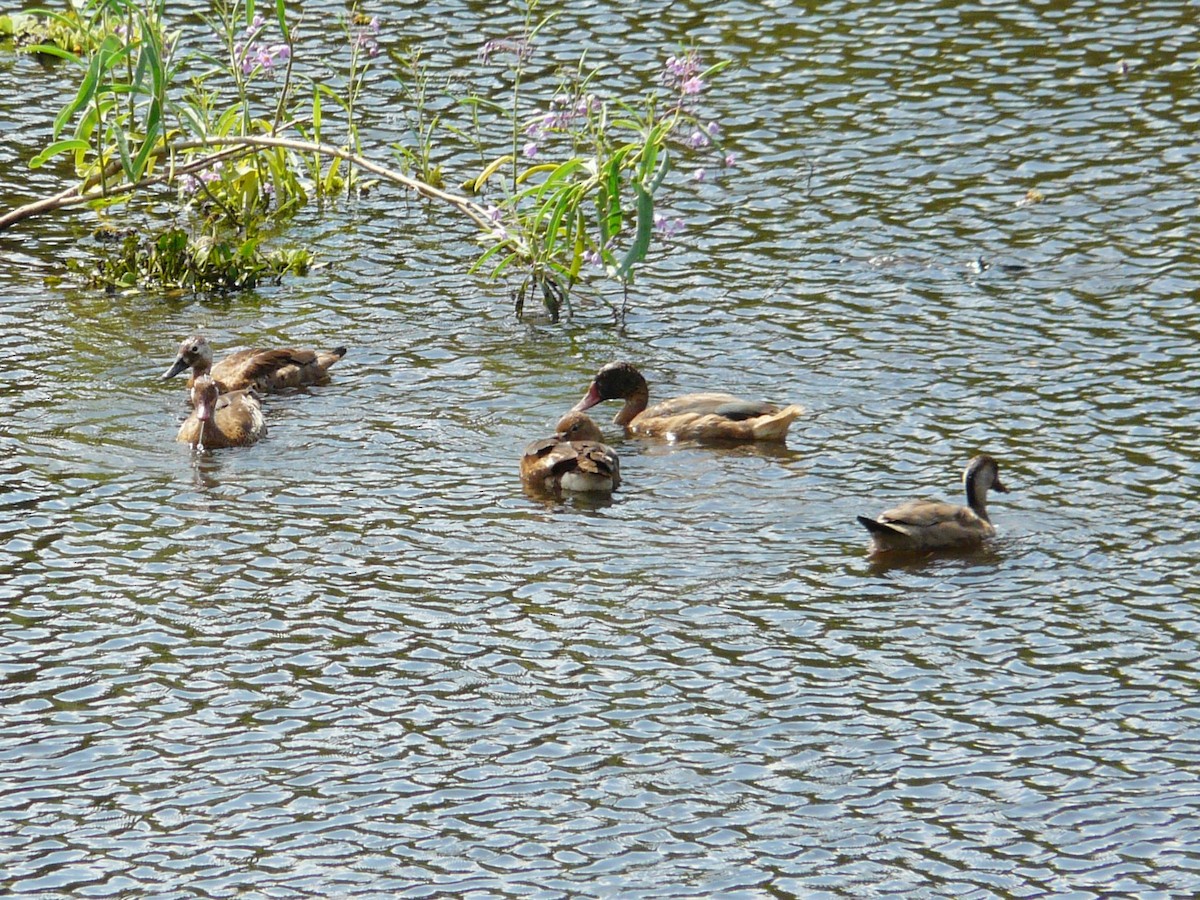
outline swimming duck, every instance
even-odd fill
[[[191,444],[199,449],[212,449],[250,445],[266,434],[265,420],[257,396],[250,390],[236,391],[222,394],[212,377],[203,375],[194,379],[190,392],[194,408],[190,416],[181,424],[176,441]]]
[[[964,471],[963,477],[968,506],[931,500],[911,500],[882,513],[875,519],[858,515],[857,520],[871,533],[871,553],[972,547],[993,536],[995,530],[989,519],[986,504],[989,489],[1007,493],[1007,489],[1000,481],[998,464],[990,455],[979,455],[971,460]]]
[[[635,366],[627,362],[612,362],[600,369],[582,400],[574,407],[574,411],[584,411],[608,399],[625,399],[625,404],[612,421],[625,427],[631,434],[679,440],[715,441],[784,441],[791,422],[803,413],[802,407],[793,405],[782,407],[763,401],[747,401],[725,393],[693,393],[660,403],[648,408],[649,390],[645,379]]]
[[[552,492],[567,491],[591,493],[610,493],[620,485],[619,458],[613,450],[602,442],[602,436],[596,424],[585,414],[572,411],[562,418],[557,425],[555,437],[533,442],[527,447],[521,460],[520,469],[523,482],[533,488]]]
[[[188,368],[192,370],[189,386],[200,376],[209,375],[222,393],[253,388],[266,393],[323,382],[328,378],[327,370],[345,355],[346,347],[321,352],[305,349],[284,348],[278,349],[243,349],[230,354],[214,366],[212,349],[204,335],[193,335],[181,342],[177,359],[161,377],[168,380]]]

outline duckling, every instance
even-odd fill
[[[692,393],[648,407],[649,390],[646,380],[636,367],[627,362],[612,362],[600,368],[583,399],[572,409],[582,412],[608,399],[622,399],[626,402],[613,420],[634,435],[664,438],[669,440],[722,441],[784,441],[791,423],[803,413],[803,408],[795,405],[782,407],[763,401],[749,401],[724,393]]]
[[[989,489],[1007,493],[1007,489],[1000,480],[998,464],[990,455],[979,455],[971,460],[964,471],[963,478],[968,506],[931,500],[911,500],[882,513],[875,519],[858,515],[857,520],[871,533],[871,552],[912,551],[972,547],[995,535],[995,529],[988,516],[986,501]]]
[[[215,381],[206,374],[194,379],[190,392],[194,408],[190,416],[181,424],[176,441],[191,444],[198,449],[215,449],[253,444],[266,434],[266,425],[259,401],[253,391],[245,390],[221,394]]]
[[[555,436],[531,443],[525,450],[520,466],[521,478],[526,485],[534,489],[552,492],[610,493],[620,486],[619,458],[613,450],[602,442],[602,436],[596,424],[586,414],[571,411],[558,422]]]
[[[265,393],[275,392],[288,388],[321,383],[328,379],[328,369],[346,354],[346,347],[321,352],[305,349],[284,348],[278,349],[245,349],[232,353],[214,366],[212,349],[204,335],[193,335],[181,342],[177,359],[162,376],[165,381],[190,368],[189,387],[198,376],[209,375],[222,393],[253,388]]]

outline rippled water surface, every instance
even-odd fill
[[[17,896],[723,896],[1187,897],[1200,893],[1200,720],[1196,557],[1200,452],[1197,376],[1197,30],[1191,5],[1035,3],[763,5],[718,4],[596,5],[552,25],[543,51],[566,61],[586,45],[617,87],[652,83],[665,55],[689,44],[734,61],[709,98],[737,167],[680,190],[668,211],[688,227],[638,278],[623,328],[591,293],[563,325],[517,322],[504,288],[467,276],[471,234],[447,214],[383,189],[345,209],[306,212],[294,232],[328,264],[311,275],[240,297],[105,296],[51,279],[89,240],[94,213],[48,215],[0,235],[0,698],[0,892]],[[627,481],[611,503],[543,502],[521,492],[515,461],[580,396],[596,367],[621,356],[640,363],[656,397],[712,388],[806,405],[785,449],[666,447],[609,434]],[[267,399],[267,441],[198,458],[172,440],[185,409],[181,384],[158,381],[181,337],[200,330],[220,349],[278,343],[351,348],[329,385]],[[918,495],[956,496],[962,464],[985,449],[999,458],[1011,492],[992,502],[1000,537],[979,553],[873,565],[855,517]],[[56,173],[25,168],[69,93],[65,78],[5,52],[0,64],[0,207],[57,187]],[[483,39],[518,23],[472,2],[379,9],[389,47],[427,39],[435,65],[486,86],[473,54]],[[398,138],[400,89],[381,64],[373,88],[368,153]],[[469,161],[448,160],[452,185],[471,175]]]

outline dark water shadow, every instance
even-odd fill
[[[974,547],[916,551],[889,551],[882,553],[870,553],[867,558],[867,575],[886,575],[897,572],[916,574],[946,563],[961,562],[991,566],[998,565],[1005,557],[994,543],[988,543],[981,546]]]

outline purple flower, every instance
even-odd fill
[[[697,168],[693,173],[693,179],[697,181],[704,181],[706,178],[706,171],[702,168]]]
[[[244,48],[239,45],[235,45],[235,51],[241,58],[240,66],[243,74],[250,74],[257,68],[261,68],[265,71],[272,71],[277,61],[290,59],[290,47],[285,44],[268,44],[260,42],[254,42]]]
[[[724,165],[727,167],[731,167],[735,166],[736,162],[736,156],[731,153],[727,153],[724,158]]]
[[[708,137],[703,131],[695,130],[689,137],[684,140],[686,144],[693,149],[698,149],[707,146],[710,142]]]
[[[488,218],[492,223],[498,223],[501,221],[503,213],[499,207],[492,205],[487,207],[486,211],[485,211]]]
[[[538,152],[538,144],[535,142],[529,142],[524,145],[522,152],[524,156],[531,159],[536,157]]]
[[[703,87],[703,83],[698,76],[703,67],[698,53],[694,50],[690,50],[681,56],[672,56],[667,59],[662,76],[663,83],[669,88],[677,90],[682,94],[698,94]]]
[[[673,237],[684,229],[685,224],[681,218],[668,219],[666,215],[661,213],[656,213],[654,217],[654,228],[663,237],[669,239]]]
[[[603,266],[603,255],[599,249],[584,251],[583,258],[584,262],[593,267],[599,267]]]
[[[714,121],[709,122],[705,129],[706,132],[709,136],[714,137],[718,136],[721,132],[721,127],[718,121],[714,120]]]
[[[505,53],[510,53],[514,55],[518,62],[524,62],[531,58],[533,50],[532,44],[522,38],[503,38],[488,40],[482,45],[478,53],[482,62],[488,63],[493,55]]]

